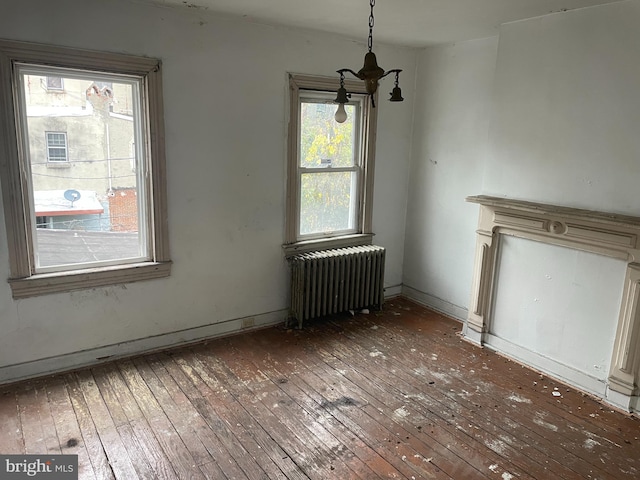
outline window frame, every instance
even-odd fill
[[[59,131],[45,131],[45,138],[47,154],[47,164],[64,164],[69,162],[68,139],[67,132]],[[51,160],[50,148],[64,148],[65,154],[64,160]],[[53,146],[49,144],[50,135],[62,135],[64,139],[64,146]]]
[[[160,278],[170,275],[171,263],[169,253],[166,184],[166,170],[162,92],[161,61],[152,58],[12,41],[0,40],[0,106],[0,139],[0,157],[1,181],[10,269],[9,283],[14,298],[23,298],[46,294]],[[148,172],[145,182],[152,256],[150,261],[47,273],[35,273],[31,230],[34,219],[29,207],[29,182],[21,163],[27,161],[22,140],[21,118],[17,117],[19,88],[14,77],[14,67],[16,63],[30,64],[138,76],[142,77],[141,103],[145,122],[144,134]]]
[[[356,218],[355,233],[340,233],[328,235],[300,235],[300,196],[301,192],[300,177],[303,169],[299,164],[300,112],[301,99],[305,97],[305,92],[315,93],[319,92],[335,94],[340,85],[338,78],[292,74],[289,74],[289,108],[287,154],[287,184],[284,252],[286,256],[315,250],[368,244],[372,243],[372,213],[375,158],[375,143],[377,119],[377,109],[372,106],[370,97],[363,98],[361,110],[362,120],[360,128],[358,149],[361,157],[356,204]],[[363,82],[345,80],[345,88],[351,93],[367,95]]]

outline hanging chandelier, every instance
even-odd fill
[[[350,95],[346,90],[344,86],[344,75],[346,71],[359,79],[364,81],[367,94],[370,96],[373,108],[375,108],[374,96],[377,90],[380,79],[392,73],[395,73],[395,85],[391,93],[390,102],[399,102],[403,101],[400,87],[398,86],[400,69],[393,69],[385,72],[382,68],[378,66],[375,54],[372,50],[374,18],[373,10],[375,5],[375,0],[370,0],[369,32],[368,39],[368,51],[365,55],[363,67],[357,73],[350,69],[346,68],[337,70],[340,75],[340,84],[335,101],[339,105],[335,115],[335,119],[338,123],[342,123],[347,120],[347,115],[344,106],[349,100]]]

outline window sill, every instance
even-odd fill
[[[28,298],[53,293],[58,293],[110,285],[128,283],[170,276],[171,262],[149,262],[91,269],[33,275],[27,278],[11,279],[9,281],[14,299]]]
[[[58,169],[66,169],[71,168],[71,164],[68,162],[47,162],[46,165],[47,168]]]
[[[296,254],[304,253],[314,251],[371,244],[373,239],[374,233],[362,234],[349,235],[331,238],[326,238],[302,241],[283,245],[283,249],[286,257],[290,257]]]

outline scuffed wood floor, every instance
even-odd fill
[[[303,331],[273,328],[70,373],[0,388],[0,453],[78,453],[81,478],[152,479],[375,479],[379,478],[528,479],[640,479],[640,420],[612,409],[577,391],[459,338],[460,324],[403,299],[388,300],[383,311],[307,322]]]

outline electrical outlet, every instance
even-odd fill
[[[246,328],[253,327],[255,324],[255,318],[253,317],[249,317],[242,319],[242,328]]]

